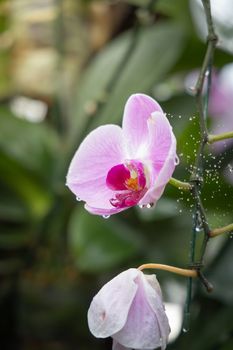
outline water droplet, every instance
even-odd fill
[[[152,208],[154,204],[155,203],[149,203],[145,206],[149,209]]]
[[[81,198],[80,197],[76,197],[77,202],[78,201],[81,201]]]
[[[177,155],[175,158],[175,165],[178,165],[179,163],[179,159]]]
[[[233,172],[233,168],[229,163],[228,166],[227,166],[230,172]]]
[[[208,77],[210,73],[208,69],[205,73],[205,76]]]
[[[110,218],[110,215],[104,215],[102,216],[105,220],[106,219]]]
[[[190,86],[188,89],[189,91],[192,95],[195,94],[196,90],[195,86]]]
[[[186,333],[188,332],[188,328],[187,330],[184,326],[182,330],[185,334]]]
[[[145,207],[141,204],[139,206],[139,208],[143,209],[141,208]]]
[[[202,217],[200,212],[198,211],[197,210],[196,217],[196,224],[195,231],[198,232],[202,231],[203,227]]]

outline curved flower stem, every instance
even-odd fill
[[[213,135],[209,134],[208,137],[208,143],[211,144],[215,142],[221,141],[226,139],[233,138],[233,131],[229,131],[231,132],[227,132],[216,135]]]
[[[197,277],[198,275],[197,271],[194,269],[184,269],[168,265],[152,263],[147,263],[149,264],[144,264],[138,267],[139,270],[150,269],[158,269],[168,271],[177,274],[187,277]]]
[[[190,191],[192,189],[193,185],[187,182],[183,182],[172,177],[169,181],[170,185],[171,185],[179,189],[179,190]]]
[[[213,238],[220,235],[224,233],[228,233],[232,231],[233,231],[233,223],[231,224],[230,224],[226,226],[218,228],[211,230],[209,234],[210,238]]]

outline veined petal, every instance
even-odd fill
[[[112,209],[109,199],[113,197],[114,192],[106,186],[106,177],[109,170],[110,169],[117,164],[123,163],[124,159],[124,146],[122,129],[118,126],[114,125],[106,125],[97,128],[86,137],[75,154],[72,160],[68,171],[67,180],[67,184],[73,193],[82,200],[86,202],[88,206],[104,209]]]
[[[130,269],[121,273],[102,287],[102,288],[93,299],[88,312],[88,324],[90,330],[95,337],[102,338],[108,337],[117,332],[125,325],[130,307],[139,286],[134,281],[138,274],[138,269]]]
[[[129,348],[127,348],[119,343],[117,342],[113,339],[113,341],[112,350],[133,350]]]
[[[170,332],[170,328],[163,304],[162,300],[162,296],[159,284],[157,280],[155,275],[145,275],[143,276],[144,280],[144,287],[147,300],[150,306],[154,312],[156,316],[156,318],[158,322],[160,334],[160,346],[162,350],[164,350],[166,347],[168,341],[168,337]]]
[[[107,217],[120,212],[125,210],[127,208],[119,208],[113,207],[111,204],[111,208],[107,209],[100,208],[96,207],[88,206],[90,205],[85,204],[85,209],[92,214],[96,215],[100,215],[105,216]]]
[[[149,133],[148,137],[147,156],[153,163],[158,163],[158,165],[163,164],[167,157],[171,146],[172,142],[173,133],[172,128],[165,114],[160,112],[154,112],[148,120],[147,124]]]
[[[153,203],[155,204],[162,195],[164,191],[166,185],[170,179],[173,173],[178,160],[176,153],[176,141],[175,137],[172,132],[171,137],[171,142],[169,151],[165,160],[163,164],[157,161],[152,163],[150,166],[151,181],[151,185],[149,189],[146,193],[144,197],[140,200],[139,205],[145,205],[149,203]]]
[[[111,337],[124,346],[135,349],[153,349],[157,348],[161,346],[161,332],[159,323],[156,315],[154,310],[151,306],[147,299],[148,289],[153,293],[153,290],[150,284],[149,285],[142,272],[140,271],[135,281],[138,285],[137,292],[132,303],[128,314],[127,321],[122,329]],[[154,292],[155,297],[162,298]],[[147,288],[145,284],[148,284]]]
[[[124,137],[127,143],[128,158],[134,158],[134,159],[142,157],[145,153],[145,144],[147,143],[148,135],[148,127],[147,122],[153,112],[162,112],[162,110],[158,103],[155,100],[148,96],[143,94],[135,94],[130,96],[125,106],[122,126],[123,130]]]

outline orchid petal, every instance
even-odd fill
[[[154,312],[159,326],[160,334],[160,345],[162,350],[164,350],[168,341],[168,337],[170,332],[170,329],[167,317],[164,308],[162,301],[162,295],[159,283],[158,282],[155,275],[144,275],[144,286],[148,303]]]
[[[99,338],[105,338],[119,331],[125,324],[131,304],[135,296],[138,287],[134,280],[138,274],[138,269],[130,269],[123,272],[117,276],[105,285],[102,288],[93,299],[88,312],[88,322],[89,328],[93,335]]]
[[[177,164],[178,160],[176,153],[176,141],[175,137],[172,132],[171,137],[171,142],[169,151],[163,164],[161,164],[157,161],[153,162],[150,166],[151,181],[151,185],[149,189],[139,203],[141,205],[145,205],[151,203],[155,204],[162,195],[164,191],[166,185],[170,179],[172,175]]]
[[[153,112],[162,112],[162,110],[158,103],[155,100],[148,96],[143,94],[135,94],[130,96],[125,106],[122,126],[123,130],[124,137],[127,143],[128,158],[138,158],[142,156],[145,152],[144,145],[147,141],[148,135],[148,129],[147,122]]]
[[[113,341],[112,350],[133,350],[131,348],[127,348],[114,340]]]
[[[104,217],[108,217],[112,215],[120,212],[125,210],[127,208],[118,208],[112,206],[112,204],[110,209],[106,209],[95,207],[90,206],[87,204],[84,205],[85,209],[92,214],[96,215],[100,215]]]
[[[173,133],[172,128],[165,114],[160,112],[154,112],[148,120],[148,129],[149,133],[148,138],[147,156],[153,163],[163,164],[167,157],[171,146]]]
[[[130,308],[127,319],[127,321],[123,328],[117,333],[112,335],[113,338],[121,344],[127,347],[135,349],[152,349],[157,348],[161,346],[161,332],[159,323],[157,319],[157,316],[154,311],[147,299],[147,294],[149,293],[153,294],[153,289],[149,283],[146,280],[142,272],[140,270],[138,276],[135,281],[138,285],[138,289]],[[160,299],[155,303],[161,303],[161,297],[154,293],[154,297]]]
[[[70,165],[67,177],[67,185],[75,195],[85,202],[87,202],[89,207],[98,208],[106,210],[111,210],[112,206],[108,200],[113,197],[114,192],[106,186],[106,179],[109,169],[110,169],[117,164],[123,163],[124,159],[124,147],[122,130],[119,126],[113,125],[106,125],[98,128],[91,132],[84,140],[75,154]]]

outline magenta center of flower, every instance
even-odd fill
[[[119,164],[115,166],[110,169],[107,175],[106,182],[107,186],[112,190],[116,192],[114,197],[109,200],[113,207],[121,208],[133,206],[137,204],[147,191],[146,182],[146,178],[143,164],[138,161],[131,161],[126,162],[125,164]]]

